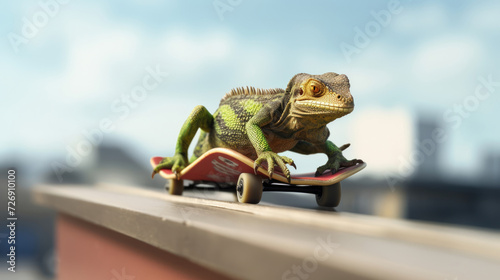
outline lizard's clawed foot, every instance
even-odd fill
[[[171,169],[172,171],[175,175],[178,180],[180,176],[180,171],[181,171],[188,165],[188,161],[186,157],[181,154],[175,154],[174,157],[165,157],[154,169],[152,173],[152,178],[162,169]]]
[[[318,168],[315,174],[316,177],[321,176],[326,170],[330,170],[331,173],[334,174],[342,167],[347,168],[358,164],[362,164],[364,162],[363,161],[359,159],[347,160],[340,154],[340,156],[332,157],[332,158],[328,160],[327,164],[324,165],[319,167]]]
[[[267,151],[261,153],[255,161],[254,164],[254,171],[257,175],[257,171],[263,161],[267,161],[268,172],[269,174],[269,179],[271,179],[274,172],[274,167],[275,165],[279,166],[289,182],[291,181],[290,172],[286,165],[287,164],[296,168],[296,166],[292,159],[284,156],[280,156],[272,151]]]

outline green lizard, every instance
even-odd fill
[[[259,89],[248,87],[233,89],[222,98],[219,107],[213,115],[203,106],[196,106],[182,127],[177,142],[174,156],[165,158],[153,171],[152,176],[165,168],[171,168],[176,174],[211,148],[223,147],[232,149],[254,160],[255,171],[263,162],[267,162],[269,177],[273,174],[275,165],[279,166],[290,181],[290,173],[286,164],[296,167],[292,159],[276,154],[288,150],[303,154],[325,153],[328,157],[327,163],[317,168],[316,177],[329,169],[333,174],[341,167],[347,167],[363,162],[357,159],[347,160],[341,153],[348,145],[338,147],[328,139],[330,133],[326,125],[332,121],[352,112],[354,107],[353,98],[350,93],[350,85],[347,76],[329,72],[321,75],[313,75],[302,73],[295,75],[288,84],[286,89]],[[198,129],[202,130],[193,155],[188,162],[188,148]]]

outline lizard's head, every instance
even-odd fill
[[[312,75],[303,73],[295,75],[290,81],[287,87],[286,91],[291,94],[290,102],[292,102],[292,111],[295,115],[304,116],[311,116],[315,118],[320,119],[327,123],[352,112],[354,108],[354,103],[352,95],[350,93],[350,86],[349,81],[346,75],[341,75],[331,72],[320,75]]]

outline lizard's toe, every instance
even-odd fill
[[[342,167],[347,167],[356,166],[354,165],[365,163],[362,160],[358,159],[354,159],[349,161],[343,162],[339,165]]]
[[[263,159],[261,158],[257,158],[254,162],[254,172],[256,176],[257,174],[258,168],[261,167],[261,163]]]
[[[160,164],[153,169],[151,177],[154,178],[155,175],[160,172],[160,170],[164,168],[164,166],[163,166],[164,164]]]
[[[333,161],[334,162],[329,162],[326,164],[317,168],[317,170],[315,174],[316,177],[323,175],[324,172],[328,170],[330,170],[332,174],[336,173],[338,170],[340,166],[341,165],[337,162]]]
[[[280,156],[272,151],[267,151],[260,154],[254,163],[254,171],[256,172],[258,167],[261,166],[261,162],[265,160],[267,163],[267,169],[269,178],[272,179],[274,172],[275,165],[277,165],[281,170],[286,177],[289,182],[291,180],[290,173],[285,164],[289,164],[295,167],[294,161],[289,158],[284,156]]]
[[[273,179],[272,178],[274,171],[274,161],[272,157],[268,157],[270,158],[267,158],[268,169],[269,179]]]

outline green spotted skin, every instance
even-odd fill
[[[351,112],[355,106],[349,90],[350,86],[349,81],[345,75],[330,72],[320,75],[313,75],[302,73],[295,75],[290,81],[285,89],[272,89],[266,90],[250,87],[233,89],[222,99],[217,110],[212,115],[204,106],[196,106],[182,127],[178,138],[174,157],[165,158],[153,171],[153,177],[161,168],[170,168],[177,174],[191,162],[212,148],[219,147],[229,148],[239,152],[255,160],[256,167],[266,162],[268,167],[268,172],[272,175],[275,165],[279,166],[286,176],[290,178],[286,164],[294,165],[293,160],[276,154],[288,150],[304,154],[323,153],[328,156],[328,163],[319,167],[316,173],[320,174],[326,170],[336,170],[341,166],[354,165],[357,160],[348,161],[343,157],[339,148],[328,139],[330,133],[326,125],[330,122]],[[187,161],[187,152],[190,144],[198,129],[202,130],[191,160]]]
[[[253,145],[250,139],[255,139],[260,144],[257,144],[260,150],[267,150],[266,144],[267,140],[265,135],[259,134],[249,136],[246,127],[248,122],[261,110],[265,107],[269,107],[277,103],[281,103],[285,93],[280,94],[266,95],[238,95],[230,97],[222,101],[219,107],[212,117],[214,117],[213,132],[209,136],[210,147],[223,147],[235,150],[251,158],[255,159],[257,154]],[[268,131],[268,139],[270,135]]]

